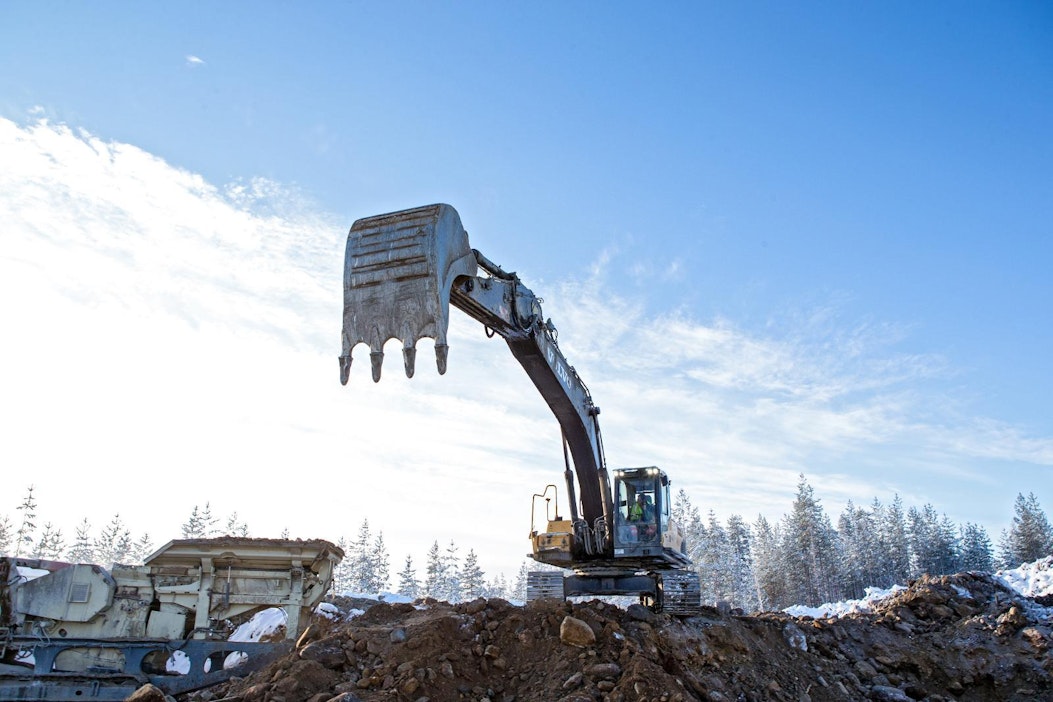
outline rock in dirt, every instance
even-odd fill
[[[585,621],[567,615],[563,620],[560,627],[560,638],[562,642],[572,646],[583,647],[590,646],[596,642],[596,638],[595,633]]]

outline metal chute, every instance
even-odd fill
[[[383,360],[383,345],[394,337],[403,343],[404,366],[407,377],[413,377],[417,340],[426,336],[435,340],[436,363],[440,374],[445,373],[448,353],[447,334],[449,322],[450,290],[457,276],[474,276],[477,272],[477,262],[457,212],[450,205],[436,204],[357,220],[350,229],[345,255],[342,354],[340,358],[340,382],[346,384],[349,376],[353,349],[361,341],[369,345],[373,380],[379,382]]]

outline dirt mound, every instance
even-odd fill
[[[377,700],[527,702],[787,700],[802,702],[833,700],[877,700],[889,702],[957,700],[1053,700],[1053,611],[1013,593],[984,575],[962,575],[916,580],[908,589],[878,604],[873,613],[826,619],[796,618],[784,614],[726,615],[707,608],[701,616],[685,619],[655,614],[637,605],[625,609],[601,602],[571,603],[545,600],[518,607],[498,599],[463,603],[374,604],[363,614],[341,623],[315,621],[294,653],[259,672],[195,696],[200,700],[283,702],[372,702]]]

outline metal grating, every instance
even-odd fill
[[[74,583],[71,588],[68,601],[71,603],[86,603],[89,601],[90,585],[87,583]]]

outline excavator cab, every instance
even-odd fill
[[[670,518],[670,485],[666,473],[655,467],[614,470],[614,557],[619,558],[666,559],[665,553],[667,549],[682,553],[684,548],[683,537],[678,526]]]

